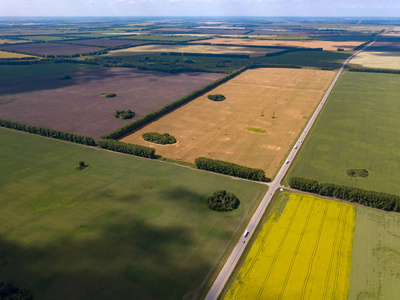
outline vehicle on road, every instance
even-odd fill
[[[243,236],[246,237],[248,236],[249,232],[250,231],[246,230]]]
[[[289,162],[289,160],[287,160],[286,163],[287,165]]]

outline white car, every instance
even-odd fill
[[[297,144],[294,148],[295,149],[299,148],[298,147]]]
[[[287,160],[286,163],[287,165],[289,162],[289,160]]]

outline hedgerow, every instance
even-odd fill
[[[270,179],[265,177],[265,172],[260,169],[251,168],[224,161],[207,158],[203,157],[195,158],[195,163],[197,168],[214,172],[228,175],[247,179],[259,181],[270,181]]]
[[[91,137],[84,136],[71,133],[65,132],[43,127],[31,125],[26,124],[8,120],[0,119],[0,127],[4,127],[21,131],[29,132],[30,133],[53,138],[82,144],[90,146],[96,146],[95,140]]]
[[[388,211],[393,211],[400,212],[400,196],[380,192],[365,190],[357,188],[327,183],[319,183],[318,181],[310,179],[295,177],[289,178],[289,187],[299,190],[314,193],[323,196],[328,196],[352,202],[355,202],[367,206]]]
[[[99,146],[102,148],[110,150],[127,154],[149,158],[155,158],[155,149],[149,147],[133,144],[121,142],[114,140],[108,139],[104,139],[100,138],[98,142]]]

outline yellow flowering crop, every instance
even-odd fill
[[[347,298],[349,287],[350,270],[352,243],[355,218],[355,208],[350,205],[301,194],[289,193],[282,193],[281,200],[288,197],[288,201],[281,215],[277,216],[272,215],[263,227],[231,288],[224,299],[343,299]]]

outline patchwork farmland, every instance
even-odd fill
[[[248,55],[251,57],[256,57],[265,56],[266,53],[270,53],[279,52],[285,49],[273,48],[256,48],[231,46],[229,47],[219,46],[197,45],[145,45],[141,46],[112,51],[106,56],[126,56],[138,54],[155,53],[168,53],[173,52],[188,53],[223,54],[244,55]]]
[[[209,92],[208,94],[222,94],[226,96],[226,101],[216,102],[207,99],[207,95],[202,96],[175,111],[122,139],[121,141],[155,147],[157,153],[168,158],[190,162],[201,156],[218,159],[265,170],[268,177],[272,177],[275,173],[311,114],[335,75],[333,71],[291,69],[279,69],[269,68],[248,70],[233,79]],[[142,139],[142,133],[151,132],[169,133],[177,139],[177,143],[170,145],[158,145],[147,142]],[[265,133],[255,132],[251,128],[265,130]]]
[[[123,68],[104,68],[96,67],[73,72],[65,72],[47,74],[33,77],[0,81],[0,118],[31,124],[83,135],[90,136],[96,139],[100,136],[126,124],[129,120],[121,120],[114,117],[115,111],[129,109],[135,112],[137,118],[179,98],[190,92],[224,76],[223,74],[205,73],[190,73],[172,74]],[[115,98],[104,99],[98,96],[105,92],[118,94]],[[59,80],[67,75],[72,76],[71,80]]]
[[[311,131],[287,175],[286,179],[292,176],[314,179],[323,182],[355,187],[394,194],[400,194],[400,188],[398,181],[400,174],[400,166],[398,146],[400,142],[400,137],[398,133],[400,126],[400,105],[398,98],[400,91],[400,76],[396,74],[387,74],[348,72],[341,77],[322,112]],[[366,178],[348,176],[346,172],[350,169],[366,169],[369,174]]]
[[[355,218],[355,210],[353,206],[306,195],[284,192],[279,195],[278,202],[270,213],[230,289],[224,299],[346,299],[348,295],[353,234]]]
[[[6,129],[0,128],[0,178],[2,215],[0,219],[0,279],[28,289],[36,299],[46,300],[61,299],[131,299],[133,294],[138,299],[181,299],[185,296],[193,298],[205,288],[204,281],[208,280],[225,254],[232,249],[233,243],[243,231],[267,187],[256,183],[233,180],[229,178],[154,161],[94,149]],[[240,200],[240,207],[233,212],[223,213],[211,211],[207,206],[206,198],[220,188],[235,193]],[[84,161],[87,167],[79,172],[76,168],[79,161]]]
[[[192,43],[203,43],[220,44],[231,45],[254,46],[262,46],[285,47],[289,47],[312,48],[323,48],[323,50],[336,50],[339,48],[346,50],[352,50],[357,46],[363,43],[359,41],[321,41],[317,40],[307,41],[276,40],[267,40],[245,39],[219,38],[216,38],[208,40],[198,41],[189,42]]]
[[[92,46],[109,47],[113,47],[125,45],[135,45],[133,46],[147,44],[150,42],[148,41],[143,41],[128,39],[82,39],[84,40],[79,40],[67,41],[64,43],[75,44]]]

